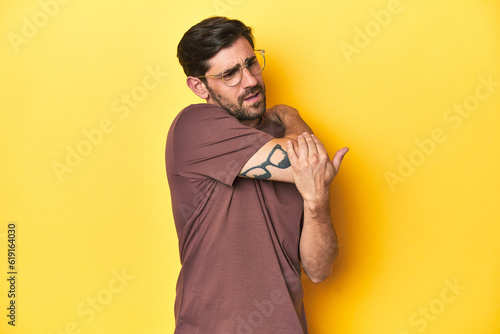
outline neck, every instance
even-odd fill
[[[254,120],[240,120],[240,124],[241,123],[245,125],[250,127],[254,127],[254,128],[258,126],[262,123],[262,117],[259,118]]]

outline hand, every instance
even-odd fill
[[[318,138],[307,133],[298,136],[296,148],[291,141],[287,141],[287,149],[288,155],[292,168],[294,181],[306,204],[313,208],[320,204],[325,204],[325,201],[329,201],[329,187],[335,176],[338,174],[342,160],[349,149],[345,147],[337,151],[332,161],[329,160],[328,154],[325,148]]]

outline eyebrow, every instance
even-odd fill
[[[242,64],[238,63],[232,67],[224,69],[218,73],[222,73],[224,72],[233,70],[237,68],[240,68]],[[257,55],[252,55],[254,56],[251,56],[245,59],[243,63],[247,63],[250,60],[257,57],[255,56]]]
[[[242,66],[239,63],[235,65],[234,66],[229,68],[224,69],[219,73],[225,73],[223,72],[231,71],[237,69],[238,69]]]

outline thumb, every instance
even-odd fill
[[[345,155],[349,150],[349,148],[345,147],[336,152],[332,161],[332,163],[337,172],[339,171],[341,163]]]

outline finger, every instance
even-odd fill
[[[297,139],[298,149],[297,154],[298,158],[306,158],[308,155],[308,146],[305,139],[303,135],[299,135]]]
[[[297,157],[294,146],[291,141],[288,141],[286,145],[287,147],[287,154],[290,162],[293,166],[297,161]]]
[[[332,165],[333,164],[336,171],[338,172],[340,168],[341,163],[345,155],[349,150],[349,148],[345,147],[337,151],[332,161]]]
[[[311,134],[311,137],[316,145],[316,150],[317,148],[318,153],[326,153],[328,156],[326,149],[320,140],[313,134]]]
[[[308,133],[306,132],[301,136],[303,136],[307,145],[309,155],[310,154],[317,154],[318,152],[317,147],[316,149],[316,144],[311,137],[312,136]]]

